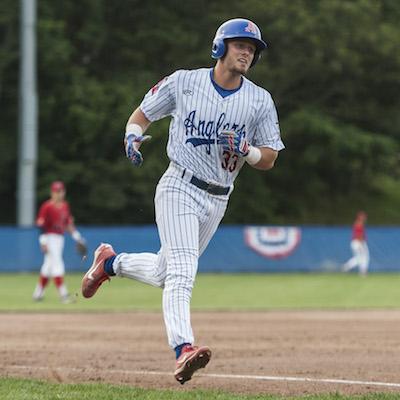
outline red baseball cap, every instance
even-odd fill
[[[65,186],[63,182],[61,181],[54,181],[51,185],[51,191],[54,192],[63,191],[65,190]]]

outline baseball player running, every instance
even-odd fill
[[[62,181],[56,181],[51,184],[51,197],[42,204],[38,213],[36,224],[41,230],[39,241],[41,249],[44,254],[44,261],[40,271],[39,281],[33,293],[33,299],[36,301],[43,300],[45,289],[50,278],[52,277],[59,293],[60,298],[63,303],[68,303],[72,301],[64,281],[65,268],[62,256],[64,244],[64,232],[68,231],[76,242],[85,247],[85,240],[75,226],[73,220],[68,202],[64,201],[65,195],[65,187]]]
[[[167,150],[170,164],[157,185],[155,197],[156,221],[160,238],[161,247],[158,253],[124,253],[116,254],[110,244],[102,244],[96,249],[92,266],[82,279],[82,291],[84,298],[92,297],[103,282],[115,275],[133,279],[163,288],[163,312],[169,344],[175,351],[176,357],[175,379],[182,384],[191,379],[195,371],[206,366],[212,354],[208,346],[195,346],[190,317],[190,301],[198,265],[198,258],[203,253],[224,215],[235,178],[245,163],[257,169],[267,170],[273,167],[279,151],[284,148],[281,138],[276,109],[270,94],[247,79],[245,75],[258,61],[263,50],[267,47],[256,24],[246,19],[233,19],[225,22],[218,28],[213,42],[211,56],[217,60],[215,67],[192,70],[178,70],[155,85],[145,96],[140,105],[128,119],[125,136],[125,148],[127,156],[135,166],[140,166],[144,160],[138,148],[151,137],[144,134],[151,123],[167,116],[171,117]]]
[[[367,219],[367,215],[364,211],[359,211],[356,216],[352,229],[352,237],[350,245],[353,255],[343,266],[343,271],[347,272],[354,268],[358,266],[359,270],[359,274],[363,276],[367,275],[369,264],[369,251],[366,238],[365,225]]]

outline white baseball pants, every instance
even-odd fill
[[[64,242],[64,236],[60,234],[48,233],[46,236],[47,251],[44,255],[44,260],[40,272],[42,276],[51,278],[52,277],[64,276],[65,272],[65,267],[62,254],[63,254]]]
[[[369,250],[366,242],[355,239],[351,241],[351,248],[353,253],[353,257],[348,260],[344,265],[343,271],[348,271],[358,266],[360,274],[364,275],[367,274],[370,259],[369,254]]]
[[[186,180],[192,175],[186,174],[186,179],[182,179],[182,170],[172,162],[157,186],[155,200],[156,221],[160,238],[161,246],[158,254],[148,253],[122,253],[116,256],[113,266],[116,275],[133,279],[155,286],[163,288],[163,312],[169,345],[173,348],[183,343],[194,343],[194,338],[190,318],[190,302],[198,265],[198,259],[205,249],[215,232],[225,212],[229,196],[222,196],[212,195],[196,187]]]

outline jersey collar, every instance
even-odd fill
[[[215,81],[213,76],[214,74],[214,70],[212,67],[209,72],[211,81],[214,87],[219,94],[224,98],[225,98],[235,93],[239,90],[240,90],[243,84],[243,77],[241,77],[241,82],[239,87],[231,90],[225,89],[218,85]]]

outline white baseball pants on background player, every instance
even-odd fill
[[[348,271],[358,266],[360,274],[364,275],[367,273],[369,264],[369,250],[366,242],[355,239],[351,241],[351,248],[353,253],[353,257],[348,260],[344,265],[343,270],[347,272]]]
[[[190,301],[195,278],[198,266],[198,258],[204,251],[215,232],[226,210],[229,195],[212,195],[190,183],[191,173],[172,162],[158,184],[155,197],[156,220],[160,237],[161,247],[158,254],[148,253],[122,253],[117,256],[113,264],[116,275],[126,277],[159,287],[163,287],[163,311],[169,345],[173,348],[183,343],[193,343],[194,339],[190,319]]]
[[[64,234],[48,233],[41,236],[45,236],[47,251],[44,255],[44,260],[40,270],[40,276],[47,278],[59,278],[64,276],[65,272],[65,266],[62,255],[64,247]],[[45,287],[39,282],[35,288],[33,295],[34,300],[39,300],[43,298]],[[65,284],[63,282],[57,287],[61,298],[68,296],[68,291]]]
[[[46,277],[50,277],[64,276],[65,272],[65,267],[62,255],[64,246],[64,236],[60,234],[48,233],[46,235],[46,239],[47,251],[44,256],[43,264],[40,271],[41,275]]]

